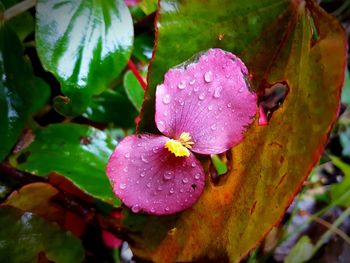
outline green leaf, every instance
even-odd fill
[[[101,123],[114,123],[116,126],[126,128],[134,127],[135,125],[134,119],[136,118],[137,114],[135,109],[127,97],[122,87],[118,87],[116,91],[110,89],[97,96],[93,97],[93,99],[83,116],[93,121]]]
[[[341,97],[342,102],[350,106],[350,79],[349,72],[347,69],[346,72],[345,79],[342,92],[342,99]]]
[[[138,4],[142,10],[146,15],[148,15],[156,11],[158,6],[158,0],[140,0],[142,1]]]
[[[124,75],[124,79],[123,82],[126,93],[128,97],[137,110],[138,111],[140,111],[142,104],[144,96],[144,90],[135,76],[131,71],[129,71]]]
[[[154,38],[153,36],[147,33],[143,33],[135,37],[133,55],[134,56],[141,61],[145,63],[148,63],[152,57]]]
[[[343,180],[339,183],[331,185],[330,192],[332,200],[335,200],[342,196],[342,195],[350,189],[350,165],[341,161],[341,159],[335,156],[330,157],[334,165],[338,167],[344,174]],[[350,197],[347,198],[338,204],[342,206],[350,207]]]
[[[0,232],[0,261],[3,262],[15,263],[30,262],[38,262],[38,253],[44,253],[46,258],[57,263],[61,263],[82,262],[84,258],[84,251],[80,240],[75,237],[70,233],[60,229],[58,225],[50,223],[30,212],[23,212],[15,208],[9,207],[0,207],[0,225],[4,226]]]
[[[106,1],[100,0],[70,0],[66,1],[54,0],[39,0],[37,4],[36,44],[38,53],[44,68],[53,73],[61,83],[61,91],[70,99],[65,103],[56,105],[57,110],[66,115],[77,115],[83,113],[90,102],[92,96],[100,93],[108,88],[112,81],[116,79],[125,66],[130,56],[133,38],[133,26],[130,13],[123,0]]]
[[[137,256],[157,262],[184,262],[202,260],[238,262],[242,258],[276,225],[300,188],[312,168],[317,162],[327,142],[328,135],[337,117],[340,95],[340,91],[343,81],[347,50],[347,41],[343,29],[337,20],[323,11],[314,1],[274,0],[219,1],[211,0],[206,1],[194,0],[160,0],[160,11],[158,15],[156,48],[149,72],[148,86],[141,116],[140,131],[151,132],[156,131],[154,123],[154,97],[156,85],[162,82],[164,74],[170,68],[190,58],[199,52],[214,47],[218,47],[236,54],[244,61],[252,77],[251,88],[260,94],[276,83],[285,83],[289,87],[289,91],[281,107],[273,113],[267,126],[259,126],[257,120],[249,128],[243,141],[231,150],[232,160],[227,166],[232,168],[220,180],[217,185],[207,179],[205,190],[195,205],[182,213],[165,231],[161,230],[162,220],[148,220],[140,229],[140,235],[133,235],[138,246],[133,249]]]
[[[1,140],[0,155],[0,161],[4,159],[16,142],[22,131],[30,115],[41,109],[48,99],[50,95],[50,90],[47,84],[42,80],[34,76],[32,67],[27,59],[23,55],[23,49],[19,39],[13,31],[8,26],[0,26],[0,111],[0,136]]]
[[[285,263],[301,263],[306,262],[312,258],[313,254],[313,249],[314,247],[309,237],[305,235],[301,237],[288,254],[286,258],[285,259]]]
[[[106,136],[104,132],[85,125],[71,124],[53,124],[36,132],[36,136],[34,142],[20,152],[17,159],[19,163],[21,157],[27,156],[27,159],[22,162],[17,164],[15,168],[41,176],[46,176],[53,172],[60,174],[73,182],[76,186],[94,197],[110,203],[114,202],[117,207],[121,203],[116,199],[112,191],[111,186],[105,174],[105,167],[109,158],[116,145],[117,142]]]

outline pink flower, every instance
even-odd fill
[[[205,182],[205,175],[202,165],[194,154],[218,154],[226,151],[241,142],[246,128],[253,120],[257,110],[257,96],[249,90],[245,79],[248,73],[247,69],[241,60],[231,53],[218,49],[210,49],[199,57],[197,61],[182,67],[170,69],[165,75],[164,83],[157,86],[156,95],[156,111],[155,118],[157,127],[163,135],[142,134],[129,136],[121,141],[110,158],[107,167],[107,174],[113,186],[114,193],[135,213],[142,211],[151,214],[159,215],[176,213],[190,207],[197,201],[203,190]]]

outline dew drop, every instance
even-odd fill
[[[242,87],[237,91],[240,93],[244,92],[243,91],[243,87]]]
[[[196,167],[196,163],[194,162],[193,161],[191,165],[193,168]]]
[[[216,128],[216,124],[214,124],[211,126],[211,130],[214,130],[212,131],[216,130],[217,126]]]
[[[124,183],[120,183],[120,186],[119,184],[120,189],[124,190],[125,188],[126,190],[126,184]]]
[[[188,177],[187,179],[186,177],[182,179],[182,182],[185,184],[189,183],[188,182]]]
[[[146,173],[144,170],[142,173],[141,171],[140,177],[143,177],[141,178],[145,177]]]
[[[193,92],[197,92],[199,90],[199,86],[195,86],[193,90],[195,91]]]
[[[159,152],[159,148],[157,147],[153,147],[152,149],[153,153],[155,153]]]
[[[162,100],[164,104],[169,104],[171,100],[171,98],[169,94],[166,94],[163,98],[163,100]]]
[[[231,102],[230,104],[229,102],[227,105],[228,108],[231,108],[232,106]]]
[[[219,98],[221,96],[222,86],[217,86],[215,89],[214,93],[213,97],[214,95],[214,98]]]
[[[165,211],[169,212],[167,211],[170,211],[169,207],[167,207],[166,206]]]
[[[178,98],[180,99],[178,100],[180,105],[183,106],[184,104],[184,100],[182,98]]]
[[[149,188],[151,187],[151,183],[147,183],[146,185],[148,189]]]
[[[183,194],[184,190],[182,188],[179,190],[181,194],[182,192]]]
[[[141,154],[141,159],[144,163],[148,163],[149,162],[146,156],[144,155],[146,154]]]
[[[177,85],[178,89],[183,90],[185,87],[185,81],[182,81]]]
[[[166,180],[170,180],[173,179],[174,175],[175,174],[171,171],[167,171],[163,174],[163,178]]]
[[[208,108],[209,112],[210,111],[213,109],[213,105],[209,105]]]
[[[174,188],[171,188],[169,192],[170,194],[174,194],[175,191]]]
[[[230,74],[226,74],[225,78],[226,76],[226,78],[230,78]]]
[[[196,80],[197,79],[194,79],[190,81],[189,84],[191,85],[195,84]]]
[[[198,98],[200,99],[198,100],[204,100],[205,96],[205,93],[201,93]]]
[[[152,207],[150,211],[153,213],[155,212],[155,209]]]
[[[128,172],[128,167],[127,166],[123,168],[124,173],[125,172]]]
[[[138,204],[134,204],[136,205],[133,205],[131,209],[133,211],[131,212],[137,213],[141,210],[140,206]]]
[[[205,82],[209,83],[213,81],[213,73],[210,71],[209,71],[204,74],[204,78]]]
[[[158,186],[157,190],[160,191],[162,191],[163,187],[162,189],[162,186]]]
[[[198,173],[195,175],[195,179],[198,180],[200,179],[200,174]]]
[[[137,146],[140,147],[143,145],[140,143],[138,143]]]
[[[163,114],[164,116],[168,116],[168,112],[166,111],[164,111]]]
[[[128,152],[129,153],[125,153],[125,155],[124,155],[127,160],[130,156],[130,153]]]
[[[157,124],[157,126],[160,132],[163,132],[165,129],[165,125],[164,121],[158,121]]]

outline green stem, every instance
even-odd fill
[[[19,15],[26,11],[35,6],[36,2],[36,0],[25,0],[13,6],[6,10],[5,10],[3,18],[5,22],[6,21],[7,21],[14,17]]]

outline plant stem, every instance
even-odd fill
[[[14,17],[19,15],[31,8],[35,6],[36,2],[36,0],[25,0],[11,7],[4,12],[4,21],[7,21]]]
[[[137,79],[144,90],[146,90],[147,86],[146,82],[143,79],[139,73],[135,65],[132,61],[131,58],[128,62],[128,66],[129,68],[133,73]]]

